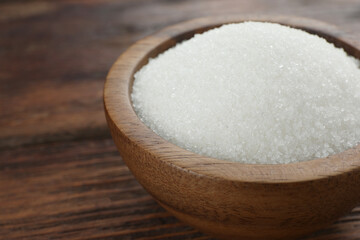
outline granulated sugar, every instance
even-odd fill
[[[360,139],[360,73],[358,61],[346,55],[343,50],[335,47],[323,39],[300,30],[269,23],[246,22],[226,25],[195,36],[191,39],[179,44],[153,59],[135,75],[132,98],[134,108],[141,120],[155,132],[167,140],[183,148],[206,156],[245,163],[275,164],[302,161],[323,157],[341,152],[358,144]]]

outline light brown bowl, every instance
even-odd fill
[[[133,81],[133,74],[152,58],[183,40],[191,38],[195,33],[200,33],[223,24],[248,20],[275,22],[301,29],[322,36],[355,57],[360,58],[360,51],[350,44],[345,34],[326,24],[308,19],[288,17],[214,17],[197,19],[169,27],[132,45],[115,63],[108,74],[104,92],[104,102],[107,121],[114,140],[123,159],[140,184],[167,210],[181,220],[204,232],[220,238],[237,239],[291,239],[311,233],[330,224],[360,203],[360,145],[341,153],[325,158],[296,163],[272,165],[242,164],[201,156],[173,145],[157,135],[142,123],[133,110],[130,98]]]

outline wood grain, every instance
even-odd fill
[[[111,139],[107,140],[92,140],[47,144],[23,148],[19,148],[0,152],[0,239],[6,240],[17,239],[145,239],[211,239],[179,222],[156,203],[140,186],[122,161]],[[360,238],[360,207],[354,209],[352,213],[338,221],[333,225],[305,240],[355,240]]]
[[[278,0],[226,0],[222,1],[212,0],[167,0],[62,0],[47,1],[41,0],[1,0],[0,6],[0,239],[205,239],[209,238],[180,223],[163,210],[140,186],[125,167],[109,137],[102,106],[102,91],[105,77],[111,65],[122,52],[135,41],[168,25],[201,16],[235,14],[283,14],[315,18],[337,25],[341,30],[352,33],[355,41],[360,39],[360,2],[356,0],[296,0],[292,1]],[[360,236],[360,207],[328,228],[307,239],[316,240],[358,240]]]
[[[200,18],[168,27],[161,31],[137,42],[118,58],[109,72],[104,89],[104,102],[107,120],[114,140],[125,162],[136,178],[153,197],[167,210],[181,220],[202,231],[223,239],[291,239],[304,236],[323,228],[348,212],[360,202],[360,145],[338,154],[321,159],[296,163],[268,165],[236,163],[202,156],[185,150],[170,143],[157,135],[140,121],[132,107],[130,96],[135,73],[152,58],[178,43],[190,38],[194,35],[227,23],[237,23],[251,20],[256,21],[275,22],[305,30],[323,37],[356,58],[360,58],[360,49],[353,46],[347,35],[330,25],[309,19],[283,16],[233,16],[229,16]]]
[[[0,239],[124,239],[132,239],[164,237],[180,238],[184,236],[192,239],[203,235],[184,225],[164,211],[143,189],[132,176],[122,161],[111,140],[99,140],[97,141],[86,141],[41,145],[34,147],[0,152]]]

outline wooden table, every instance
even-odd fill
[[[107,71],[118,56],[134,41],[165,26],[200,16],[230,14],[279,14],[309,17],[335,24],[345,31],[352,32],[360,47],[360,1],[354,0],[287,1],[283,0],[228,1],[207,1],[125,0],[121,1],[109,0],[17,1],[0,1],[0,239],[210,239],[203,234],[181,223],[164,211],[143,189],[136,181],[122,161],[110,137],[105,121],[102,104],[102,90]],[[310,240],[360,239],[360,206],[330,227],[305,239]]]

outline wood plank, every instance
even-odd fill
[[[258,13],[263,14],[280,14],[310,17],[338,25],[342,29],[352,33],[355,40],[360,39],[360,2],[356,0],[319,0],[315,1],[301,0],[290,1],[276,0],[272,1],[262,0],[226,0],[222,1],[210,0],[184,1],[156,0],[89,0],[39,1],[13,0],[2,0],[0,6],[0,239],[210,239],[205,235],[180,223],[161,208],[139,185],[123,163],[110,139],[104,117],[102,103],[102,88],[107,71],[118,56],[134,41],[165,26],[188,19],[210,15]],[[327,229],[315,234],[306,240],[360,239],[360,206],[352,212]],[[33,145],[26,147],[17,146]]]
[[[270,1],[262,0],[247,1],[243,0],[209,1],[202,0],[194,1],[139,0],[135,1],[95,0],[90,1],[69,0],[65,1],[0,1],[0,148],[46,142],[63,141],[73,139],[100,138],[108,137],[108,132],[104,118],[102,103],[102,89],[107,72],[117,57],[134,41],[163,27],[188,19],[209,15],[240,14],[254,13],[259,14],[283,14],[310,17],[332,23],[353,34],[355,39],[360,39],[360,2],[353,0],[311,1],[301,0],[286,2],[279,0]]]
[[[171,216],[152,199],[135,180],[121,159],[111,139],[91,140],[47,144],[0,151],[0,239],[168,239],[210,239],[205,235],[181,223]],[[349,215],[341,219],[334,225],[306,239],[308,240],[330,240],[341,239],[354,240],[360,238],[360,206]]]

